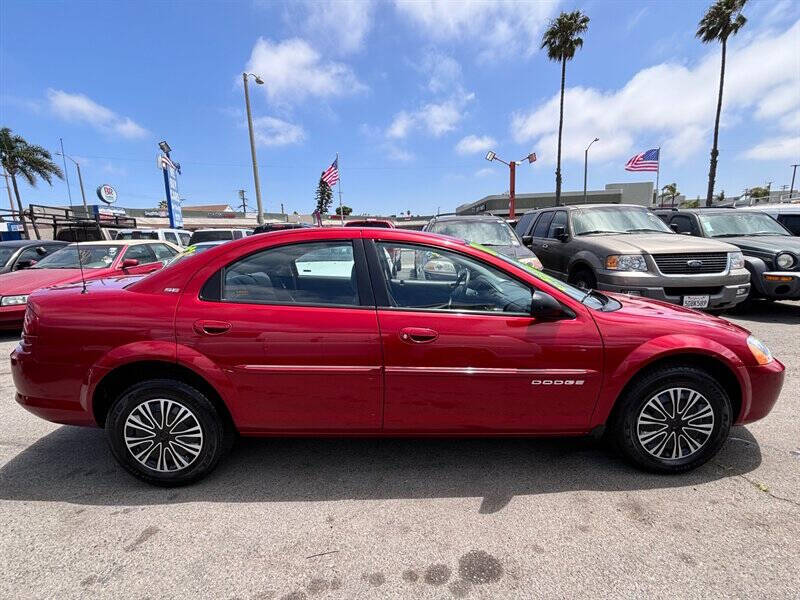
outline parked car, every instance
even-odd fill
[[[179,252],[179,248],[167,242],[158,242],[129,240],[125,241],[101,241],[67,245],[49,255],[30,268],[0,275],[0,329],[17,329],[22,326],[28,296],[38,289],[56,285],[114,276],[143,274],[155,271]]]
[[[750,292],[748,299],[764,298],[773,299],[800,299],[800,238],[794,236],[778,222],[768,215],[757,211],[744,211],[736,209],[704,209],[664,210],[656,211],[660,218],[678,233],[707,238],[722,239],[738,247],[744,254],[746,267],[750,274]]]
[[[62,242],[49,240],[11,240],[0,242],[0,274],[16,271],[29,268],[34,265],[43,258],[66,245],[66,242]]]
[[[767,204],[748,207],[737,208],[736,211],[754,211],[766,213],[781,224],[795,236],[800,236],[800,204],[794,203],[786,203],[782,204]]]
[[[745,300],[749,292],[749,272],[744,268],[744,256],[735,246],[718,241],[676,235],[654,212],[637,205],[597,204],[559,207],[536,211],[521,218],[517,230],[526,245],[531,247],[543,263],[545,272],[582,288],[622,292],[702,309],[723,309],[732,307]]]
[[[291,229],[297,229],[307,227],[311,227],[311,225],[304,223],[277,222],[275,223],[265,223],[254,228],[253,234],[266,233]]]
[[[193,245],[201,242],[214,241],[223,241],[239,239],[253,234],[254,230],[242,229],[199,229],[193,232],[189,241],[189,245]]]
[[[179,254],[176,255],[165,264],[171,264],[177,261],[182,260],[187,257],[202,253],[210,249],[228,242],[224,241],[213,241],[211,242],[203,242],[188,246],[182,250]]]
[[[395,224],[391,221],[386,219],[372,219],[368,218],[366,219],[362,219],[347,221],[343,224],[347,227],[367,227],[390,228],[396,228]]]
[[[489,215],[444,215],[434,217],[423,227],[423,231],[445,235],[472,242],[488,247],[499,253],[510,257],[535,268],[541,268],[542,264],[534,253],[524,245],[513,229],[504,219]],[[431,267],[428,271],[432,278],[440,276],[441,272],[436,270],[437,263],[430,264],[429,258],[424,263]]]
[[[124,240],[139,239],[143,239],[167,241],[179,247],[186,247],[189,243],[192,233],[186,230],[162,228],[162,229],[155,228],[153,229],[124,229],[118,230],[114,239]]]
[[[703,313],[623,295],[580,290],[485,247],[442,236],[399,229],[311,228],[233,240],[131,283],[120,278],[88,283],[85,294],[78,286],[59,286],[30,295],[22,338],[9,360],[19,403],[32,413],[57,423],[105,427],[113,455],[133,475],[157,485],[185,484],[203,477],[216,466],[238,432],[247,436],[330,435],[399,436],[585,435],[604,431],[628,459],[643,469],[672,473],[687,471],[709,460],[723,445],[733,424],[745,424],[766,416],[779,396],[785,370],[765,345],[739,326]],[[455,283],[392,275],[390,255],[421,253],[436,254],[458,273]]]

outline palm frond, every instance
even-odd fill
[[[717,0],[706,12],[698,24],[696,35],[703,43],[708,43],[727,40],[730,35],[734,35],[746,24],[747,20],[745,16],[741,14],[747,0]]]

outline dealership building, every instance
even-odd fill
[[[654,186],[653,182],[637,182],[633,183],[611,183],[606,185],[604,190],[587,190],[585,197],[583,191],[575,191],[561,192],[561,204],[568,205],[591,203],[635,204],[648,207],[652,207]],[[509,193],[495,195],[490,195],[473,202],[461,205],[456,208],[456,214],[467,215],[489,213],[499,216],[508,216],[509,210]],[[516,193],[515,198],[515,211],[517,215],[537,209],[556,206],[555,192],[545,192],[543,193]]]

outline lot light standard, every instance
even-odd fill
[[[796,164],[792,164],[794,165],[789,165],[792,167],[793,171],[789,195],[789,200],[792,197],[794,190],[795,177],[797,168],[800,165]]]
[[[536,153],[531,153],[522,159],[515,161],[506,162],[506,161],[497,156],[495,152],[491,150],[487,152],[485,159],[491,162],[495,160],[507,165],[509,168],[510,175],[509,192],[509,210],[508,219],[515,219],[515,174],[516,166],[526,160],[531,164],[536,161]]]
[[[587,203],[587,186],[588,156],[588,152],[591,147],[595,142],[599,141],[599,138],[596,137],[590,142],[585,151],[584,175],[583,198],[583,204]]]
[[[250,145],[253,168],[256,197],[257,207],[257,220],[258,224],[263,224],[263,218],[262,201],[259,176],[256,155],[253,126],[249,96],[248,77],[252,77],[257,85],[261,85],[265,82],[257,75],[244,72],[243,77],[244,91],[249,132]]]
[[[77,171],[84,209],[86,215],[88,215],[88,208],[86,199],[85,194],[79,162],[73,158],[61,152],[56,152],[56,155],[60,155],[65,158],[68,159],[75,164]]]

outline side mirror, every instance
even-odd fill
[[[532,239],[533,239],[531,235],[525,235],[523,236],[522,237],[522,242],[524,246],[530,247],[532,244]]]
[[[139,263],[138,259],[124,259],[121,266],[122,269],[126,269],[132,267],[138,266],[140,264]]]
[[[678,233],[679,233],[678,229],[678,225],[676,223],[672,223],[669,225],[673,232]]]
[[[40,256],[45,256],[47,253],[46,249],[42,246],[40,246],[35,248],[35,252]]]
[[[559,226],[554,229],[554,237],[562,242],[566,242],[568,238],[565,227]]]
[[[531,316],[543,320],[556,320],[562,318],[566,313],[561,305],[555,298],[548,294],[537,290],[533,292],[531,300]]]
[[[15,264],[14,270],[20,270],[29,268],[35,265],[38,261],[34,259],[27,259],[25,260],[17,261],[16,266]]]

